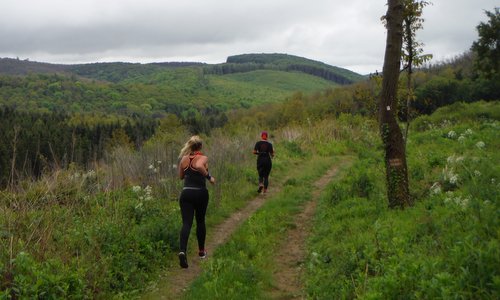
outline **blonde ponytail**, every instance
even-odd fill
[[[202,146],[202,141],[200,137],[196,135],[194,136],[192,136],[185,144],[181,150],[179,156],[179,158],[181,158],[186,155],[188,155],[193,152],[201,150]]]

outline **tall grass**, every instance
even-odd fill
[[[448,109],[442,109],[433,115],[414,122],[419,131],[410,134],[407,151],[411,181],[412,196],[417,200],[415,206],[402,211],[388,209],[384,194],[381,152],[359,152],[360,159],[342,181],[331,185],[324,194],[316,218],[315,230],[309,244],[310,254],[308,259],[307,280],[308,297],[315,299],[348,298],[379,299],[432,299],[437,298],[452,299],[497,299],[500,295],[500,243],[498,232],[500,225],[498,214],[500,208],[498,179],[500,175],[498,164],[500,144],[498,138],[499,120],[489,118],[498,115],[498,103],[477,104],[455,106],[456,110],[468,111],[461,120],[459,112],[452,114],[453,118],[448,118]],[[484,118],[485,109],[489,111]]]
[[[80,170],[73,166],[64,170],[60,169],[49,172],[37,181],[22,181],[14,191],[0,191],[0,299],[9,297],[30,298],[106,298],[117,293],[128,298],[136,294],[155,278],[160,270],[169,267],[171,253],[177,251],[180,222],[177,200],[181,185],[176,169],[178,150],[189,136],[180,134],[173,138],[158,138],[147,144],[140,151],[132,151],[126,148],[116,148],[102,161],[94,165],[94,170]],[[210,170],[219,183],[210,190],[209,224],[213,224],[247,201],[256,181],[251,151],[253,146],[250,134],[244,134],[235,139],[216,132],[210,137],[206,137],[204,150],[210,158]]]

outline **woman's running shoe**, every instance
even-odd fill
[[[186,256],[185,252],[180,252],[178,255],[181,268],[188,268],[187,256]]]

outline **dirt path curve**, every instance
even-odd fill
[[[282,240],[282,244],[279,251],[275,256],[276,269],[273,275],[274,281],[274,285],[273,289],[270,293],[269,297],[273,299],[305,299],[304,286],[302,280],[304,262],[306,257],[306,240],[310,232],[319,196],[322,191],[326,186],[338,172],[339,166],[334,166],[321,178],[315,182],[311,200],[306,203],[302,211],[296,217],[294,221],[295,226],[287,232],[287,236]]]
[[[200,263],[204,263],[198,257],[194,250],[188,254],[189,269],[174,268],[162,276],[160,286],[154,291],[142,297],[142,299],[180,299],[182,294],[191,283],[201,272]],[[266,202],[267,198],[271,197],[275,194],[280,192],[280,188],[277,186],[271,190],[266,194],[259,195],[253,199],[242,209],[234,213],[222,223],[210,230],[213,232],[207,236],[206,247],[209,251],[207,260],[215,249],[220,245],[226,242],[235,230],[250,216]]]

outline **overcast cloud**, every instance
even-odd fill
[[[301,56],[352,70],[364,74],[382,69],[385,41],[385,30],[379,18],[387,12],[386,0],[174,0],[0,0],[0,57],[14,57],[52,63],[80,63],[121,61],[132,62],[193,61],[209,63],[223,63],[229,55],[249,53],[284,53]],[[425,53],[433,54],[436,62],[466,52],[477,38],[476,26],[487,19],[484,10],[493,11],[499,0],[430,0],[434,3],[424,9],[424,29],[417,33],[418,39],[425,44]]]

